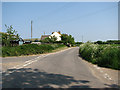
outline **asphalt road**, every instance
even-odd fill
[[[7,67],[3,66],[3,70],[2,79],[3,80],[2,84],[3,88],[107,88],[116,87],[116,85],[110,85],[105,81],[103,77],[99,78],[97,76],[95,73],[92,72],[96,72],[90,69],[89,65],[85,64],[81,58],[79,56],[79,48],[78,47],[72,48],[71,48],[67,50],[56,53],[50,54],[41,55],[25,57],[4,58],[3,59],[3,64],[6,64]],[[11,61],[11,64],[7,66],[8,65]],[[16,63],[18,64],[15,64]]]

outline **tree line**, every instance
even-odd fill
[[[73,46],[75,44],[74,37],[72,37],[72,35],[65,34],[61,34],[61,41],[55,41],[58,39],[54,36],[50,38],[48,37],[43,40],[40,40],[40,42],[45,43],[61,43],[68,46]]]
[[[18,40],[20,37],[20,35],[16,32],[18,31],[14,30],[12,25],[9,26],[5,25],[6,29],[6,32],[5,33],[1,33],[1,37],[0,37],[2,40],[2,46],[12,46],[12,44],[10,42],[14,40]],[[45,43],[54,43],[52,44],[57,43],[61,43],[65,45],[66,45],[70,46],[69,45],[73,46],[75,44],[74,37],[72,37],[72,35],[65,34],[61,34],[61,41],[55,41],[58,39],[55,37],[48,38],[50,37],[48,37],[43,40],[40,40],[40,42]],[[38,41],[37,39],[36,41]]]
[[[95,44],[120,44],[120,40],[109,40],[105,41],[97,41],[93,43]]]

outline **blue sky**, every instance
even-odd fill
[[[44,32],[49,35],[50,34],[54,31],[61,31],[61,33],[65,33],[70,34],[75,38],[75,41],[81,41],[83,35],[83,39],[85,42],[91,40],[89,41],[105,40],[114,39],[118,39],[118,3],[116,2],[3,2],[2,5],[2,31],[5,32],[6,30],[5,26],[3,25],[7,24],[8,26],[13,25],[13,28],[19,33],[22,38],[26,39],[31,37],[31,28],[30,23],[32,19],[33,21],[33,38],[40,38],[44,33]]]

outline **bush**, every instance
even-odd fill
[[[120,54],[119,56],[120,50],[118,47],[118,45],[102,45],[87,43],[80,45],[80,51],[79,49],[80,56],[86,60],[95,64],[98,64],[98,66],[109,67],[107,68],[119,69],[120,71],[120,64],[119,59],[120,61]]]
[[[24,45],[12,47],[2,47],[2,55],[3,57],[8,56],[14,56],[29,55],[36,54],[40,54],[48,52],[50,52],[55,49],[58,48],[66,46],[64,45],[60,44],[62,45],[56,44],[47,45],[45,44],[41,45],[33,44],[26,44],[28,45]]]

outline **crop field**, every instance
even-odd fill
[[[84,43],[86,44],[81,44],[80,47],[79,52],[81,57],[86,60],[93,63],[93,64],[97,64],[99,66],[110,68],[120,70],[120,60],[119,62],[120,58],[120,45],[116,44],[104,44],[98,45],[100,44]]]

